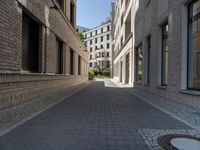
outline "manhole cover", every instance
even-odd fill
[[[195,139],[181,138],[176,138],[171,140],[171,144],[175,147],[181,150],[188,150],[192,149],[193,150],[200,150],[200,141],[194,140]]]
[[[188,135],[184,135],[170,134],[171,135],[166,135],[159,138],[158,141],[159,145],[165,149],[166,150],[200,150],[200,138],[199,138],[192,136]]]

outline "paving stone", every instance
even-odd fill
[[[0,150],[14,150],[18,148],[18,150],[52,150],[99,150],[147,150],[149,146],[143,136],[143,134],[153,139],[153,135],[149,135],[149,131],[144,129],[162,129],[163,132],[169,129],[178,130],[192,130],[191,128],[161,111],[120,88],[114,87],[106,87],[104,85],[114,84],[110,81],[105,80],[106,84],[102,81],[94,82],[87,87],[51,108],[8,133],[0,138]]]

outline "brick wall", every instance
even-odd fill
[[[54,1],[48,0],[44,0],[40,1],[36,0],[1,0],[0,3],[0,110],[24,103],[38,97],[62,90],[71,86],[87,81],[88,59],[88,53],[85,52],[85,48],[78,38],[74,29],[69,22],[69,15],[70,5],[69,5],[70,0],[67,0],[66,4],[66,14],[60,10],[50,9],[50,7],[54,5]],[[23,10],[25,10],[28,14],[39,22],[41,27],[40,59],[39,72],[41,73],[31,73],[23,71],[21,66],[22,56],[22,18]],[[63,62],[63,74],[59,75],[55,75],[56,69],[56,38],[60,39],[64,42],[63,55],[64,55]],[[71,47],[74,51],[76,56],[81,56],[82,64],[81,71],[81,75],[77,76],[78,68],[78,60],[75,58],[74,65],[75,75],[69,75],[69,50]],[[74,0],[75,6],[76,4],[76,0]]]

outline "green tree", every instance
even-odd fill
[[[84,36],[82,32],[77,32],[77,34],[81,41],[84,42]]]

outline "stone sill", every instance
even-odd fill
[[[181,90],[180,93],[191,95],[196,96],[200,96],[200,91],[190,90]]]

